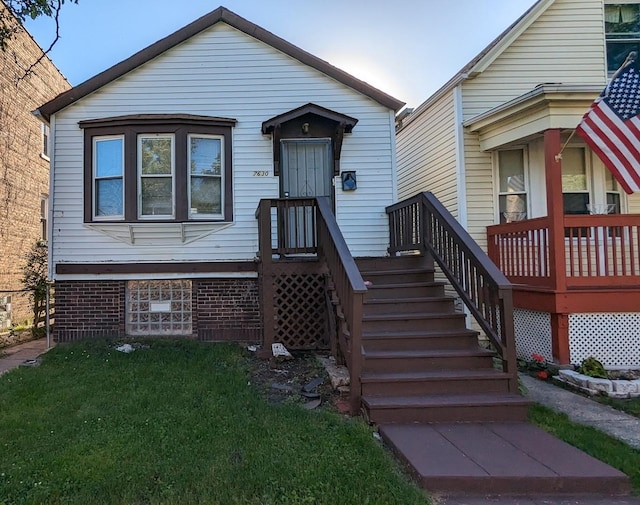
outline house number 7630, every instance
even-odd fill
[[[265,171],[260,170],[256,171],[253,171],[253,176],[256,177],[268,177],[269,175],[269,171]]]

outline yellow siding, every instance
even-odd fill
[[[458,207],[457,200],[457,181],[455,135],[455,115],[453,90],[436,101],[397,135],[398,179],[398,198],[402,200],[424,191],[432,191],[456,218]]]
[[[484,250],[486,246],[486,226],[494,223],[495,210],[494,205],[494,195],[491,154],[480,151],[477,135],[465,133],[464,138],[466,170],[467,220],[467,230]]]
[[[606,81],[603,9],[602,0],[557,0],[544,12],[479,75],[463,83],[464,119],[468,119],[532,90],[536,86],[543,83],[588,84],[604,85]]]

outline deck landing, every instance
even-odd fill
[[[435,423],[431,424],[388,424],[379,426],[380,435],[408,465],[423,487],[432,492],[451,493],[522,493],[541,494],[564,493],[599,493],[615,495],[629,494],[631,487],[629,478],[621,472],[599,461],[528,423]]]

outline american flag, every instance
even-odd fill
[[[576,131],[600,158],[619,183],[626,193],[640,192],[640,117],[640,73],[631,59],[613,77],[609,84],[584,116]]]

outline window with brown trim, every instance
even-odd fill
[[[231,128],[236,124],[234,119],[187,115],[135,115],[83,121],[78,124],[84,131],[84,222],[167,222],[204,221],[228,222],[233,220]]]

